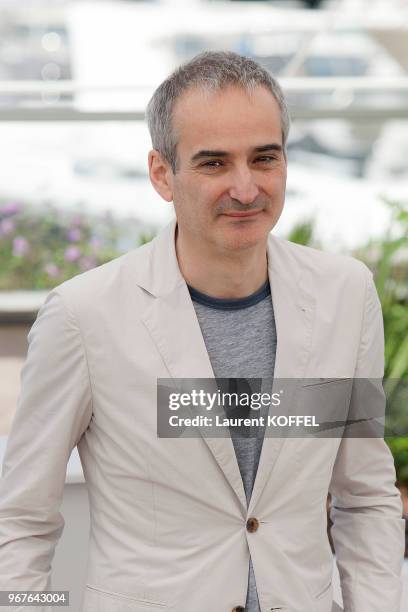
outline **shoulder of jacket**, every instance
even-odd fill
[[[54,288],[51,293],[58,294],[67,309],[76,312],[88,306],[92,307],[96,300],[101,299],[114,295],[119,291],[124,282],[129,280],[133,271],[140,261],[140,257],[146,245],[143,245],[94,268],[79,274],[65,281]]]
[[[295,243],[273,235],[272,239],[277,248],[289,258],[296,267],[303,268],[310,271],[314,271],[320,275],[334,275],[345,276],[357,278],[361,281],[362,279],[372,275],[372,273],[364,262],[350,255],[335,253]]]

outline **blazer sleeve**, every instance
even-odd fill
[[[16,411],[8,439],[0,482],[0,590],[42,590],[51,589],[51,564],[57,542],[64,528],[64,519],[59,511],[62,500],[68,461],[72,450],[77,444],[89,424],[92,414],[92,405],[87,363],[79,328],[72,312],[67,309],[58,290],[53,290],[47,297],[28,335],[28,354],[21,373],[21,388]],[[22,611],[45,608],[20,606]],[[18,608],[5,608],[15,612]]]
[[[340,578],[345,612],[400,612],[402,586],[401,575],[405,544],[405,524],[400,493],[395,485],[396,477],[393,457],[383,438],[379,436],[363,437],[343,437],[334,465],[330,487],[332,498],[331,518],[333,522],[332,535]],[[355,379],[382,380],[384,371],[384,334],[381,307],[371,272],[364,265],[365,279],[365,302],[357,362],[355,372]],[[385,399],[382,384],[377,384],[378,402],[385,407]]]

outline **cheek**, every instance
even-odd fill
[[[183,180],[174,185],[174,197],[173,201],[177,217],[192,229],[204,225],[211,215],[214,208],[210,191],[206,185],[201,184],[197,181],[191,180]]]
[[[267,194],[268,193],[272,196],[276,197],[284,194],[286,187],[286,173],[283,172],[268,178],[264,185],[264,188]]]
[[[194,181],[188,186],[189,201],[190,207],[202,218],[208,218],[212,216],[216,213],[219,203],[225,195],[225,186],[221,180],[217,180],[213,178],[212,180]]]
[[[228,198],[227,192],[225,186],[221,180],[212,180],[214,181],[209,181],[204,185],[202,187],[200,194],[200,200],[204,203],[207,210],[209,214],[217,212],[221,202],[227,197]]]

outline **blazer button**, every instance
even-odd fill
[[[245,608],[241,606],[237,606],[232,609],[232,612],[245,612]]]
[[[256,518],[252,517],[248,519],[246,525],[247,531],[251,533],[256,532],[259,526],[259,522]]]

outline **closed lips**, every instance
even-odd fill
[[[240,212],[236,212],[226,213],[225,212],[226,216],[237,217],[242,217],[253,216],[262,211],[258,210],[255,210],[257,211]]]

